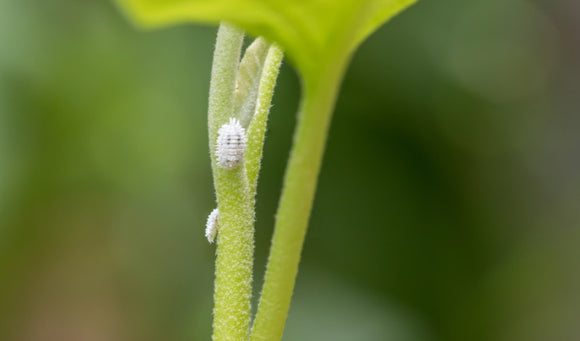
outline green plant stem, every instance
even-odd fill
[[[311,210],[329,126],[345,67],[349,59],[348,55],[335,63],[329,63],[332,67],[320,70],[317,77],[311,77],[304,81],[304,96],[299,114],[299,118],[293,146],[285,177],[283,190],[277,213],[275,231],[273,236],[263,289],[257,313],[252,330],[251,341],[274,341],[281,340],[293,290],[304,239]]]
[[[253,195],[256,195],[257,182],[260,169],[267,122],[275,86],[283,56],[283,50],[276,44],[271,44],[268,50],[264,63],[261,75],[254,115],[250,124],[247,130],[248,139],[248,143],[245,156],[245,161],[248,179]]]
[[[228,24],[222,24],[219,29],[214,56],[210,89],[208,124],[211,159],[219,211],[219,231],[217,241],[216,273],[214,297],[213,341],[246,340],[249,336],[252,282],[254,235],[254,199],[247,181],[245,167],[239,167],[233,170],[227,170],[217,167],[215,153],[217,131],[233,115],[235,82],[238,69],[240,53],[243,39],[243,31]]]

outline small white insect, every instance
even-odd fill
[[[234,169],[240,165],[243,159],[247,141],[245,130],[241,125],[238,119],[232,117],[229,122],[225,124],[219,129],[216,147],[216,154],[218,166],[225,169],[230,170]]]
[[[218,220],[219,212],[218,208],[217,208],[212,211],[208,217],[206,225],[205,235],[208,240],[210,244],[214,242],[217,234],[218,232]]]

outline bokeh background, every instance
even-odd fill
[[[580,2],[572,0],[423,0],[377,31],[356,53],[344,81],[331,132],[284,340],[503,341],[580,341]],[[0,2],[0,341],[175,341],[209,340],[211,332],[212,284],[215,249],[203,237],[205,218],[215,206],[207,147],[206,108],[215,27],[187,25],[143,33],[132,27],[110,0],[4,0]],[[291,65],[285,62],[280,75],[269,126],[257,204],[256,295],[260,286],[300,93],[299,81]]]

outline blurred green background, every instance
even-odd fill
[[[517,341],[580,340],[580,12],[580,3],[572,0],[440,0],[423,0],[377,31],[357,52],[342,85],[284,340]],[[216,27],[184,26],[149,32],[138,32],[109,0],[1,0],[0,5],[0,341],[180,341],[210,340],[214,249],[203,237],[204,222],[214,203],[206,134],[207,95]],[[290,64],[282,66],[268,131],[257,205],[256,290],[258,294],[299,99],[299,81]]]

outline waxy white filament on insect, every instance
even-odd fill
[[[229,122],[225,124],[218,130],[218,134],[216,146],[216,151],[217,163],[219,167],[229,170],[234,169],[240,165],[243,159],[247,141],[246,134],[238,119],[232,117]]]
[[[209,243],[213,243],[215,240],[216,236],[218,232],[218,220],[219,212],[218,208],[217,208],[212,211],[208,217],[206,225],[205,235],[209,242]]]

